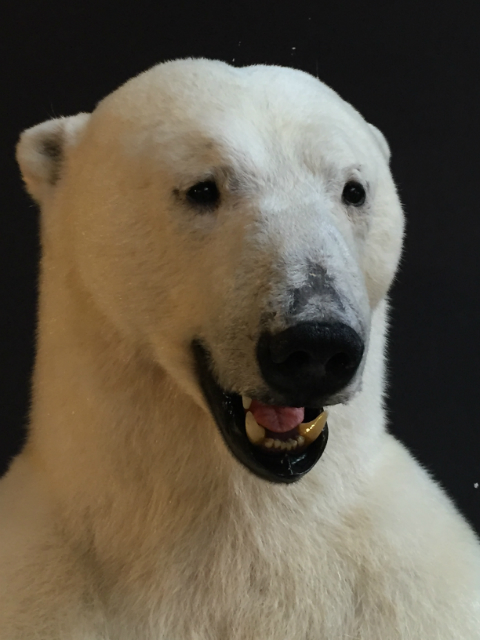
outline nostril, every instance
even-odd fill
[[[291,354],[284,360],[282,364],[286,367],[290,368],[293,371],[306,367],[309,363],[311,359],[310,355],[304,351],[298,351]]]
[[[355,364],[350,356],[345,353],[341,352],[334,355],[326,362],[325,367],[327,374],[331,374],[337,376],[342,375],[354,366]]]

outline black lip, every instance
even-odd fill
[[[198,341],[194,341],[192,345],[197,375],[203,392],[219,430],[227,446],[236,459],[257,476],[268,481],[278,483],[293,483],[310,471],[323,454],[328,440],[328,428],[326,424],[319,437],[302,452],[297,454],[289,452],[281,454],[272,454],[263,451],[249,442],[245,429],[245,415],[240,395],[225,392],[216,381],[211,369],[211,358],[205,347]]]

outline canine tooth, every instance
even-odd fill
[[[280,440],[276,439],[275,438],[273,445],[275,449],[280,449],[282,448],[282,444]]]
[[[319,416],[312,421],[308,423],[303,423],[299,425],[298,429],[300,436],[305,438],[305,442],[309,444],[316,440],[322,431],[326,423],[327,417],[327,411],[323,411]]]
[[[249,409],[252,402],[252,399],[247,396],[243,396],[242,394],[242,404],[244,409],[247,410]]]
[[[255,419],[251,412],[247,412],[245,420],[247,436],[252,444],[259,444],[264,440],[265,436],[265,429],[258,424]]]
[[[290,442],[288,440],[285,444],[285,448],[287,451],[291,451],[292,450],[292,446]]]
[[[265,438],[263,445],[267,448],[272,448],[273,444],[274,444],[274,440],[271,438]]]
[[[297,440],[297,446],[301,447],[302,446],[303,446],[305,442],[305,438],[304,437],[300,435],[301,436],[297,436],[296,442]]]
[[[291,450],[296,449],[297,445],[297,440],[293,439],[289,439],[288,442],[291,446]]]

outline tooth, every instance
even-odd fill
[[[297,441],[294,439],[289,439],[288,442],[291,446],[291,450],[296,449],[297,445]]]
[[[299,447],[303,446],[305,442],[305,438],[304,437],[300,435],[301,436],[297,436],[296,442],[297,440],[297,446]]]
[[[246,429],[247,435],[249,439],[252,444],[259,444],[264,440],[265,436],[265,429],[258,424],[255,419],[251,412],[247,412],[245,421],[246,425]]]
[[[280,440],[276,439],[275,438],[273,445],[275,449],[280,449],[282,448],[282,444]]]
[[[244,409],[247,410],[249,409],[252,402],[252,399],[246,396],[243,396],[242,394],[242,404]]]
[[[292,446],[290,442],[288,440],[285,444],[285,448],[287,451],[291,451],[292,450]]]
[[[263,445],[267,448],[272,448],[273,444],[274,444],[274,440],[271,438],[265,438]]]
[[[299,425],[298,429],[300,436],[305,438],[305,442],[309,444],[316,440],[322,431],[326,423],[327,417],[327,411],[323,411],[317,418],[312,421],[308,423],[303,423]]]

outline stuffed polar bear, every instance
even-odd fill
[[[440,488],[386,430],[383,400],[387,297],[401,251],[404,219],[389,169],[389,148],[384,136],[322,82],[298,70],[258,65],[239,69],[217,61],[188,59],[164,63],[136,77],[102,101],[92,113],[48,121],[22,133],[17,154],[26,187],[41,209],[42,251],[37,351],[28,442],[0,484],[0,640],[474,640],[480,638],[480,548],[476,537]]]

